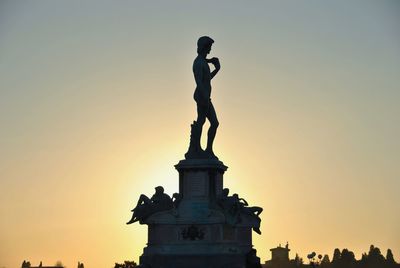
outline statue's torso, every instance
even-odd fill
[[[210,98],[211,92],[211,75],[209,66],[207,62],[204,58],[198,57],[194,60],[193,66],[193,70],[195,77],[197,72],[201,73],[202,80],[198,82],[202,82],[202,90],[205,90],[205,92],[208,98]],[[199,85],[197,84],[194,96],[196,101],[197,101],[197,96],[199,88]]]

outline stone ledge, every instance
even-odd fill
[[[191,169],[207,169],[205,170],[213,169],[217,169],[224,172],[226,171],[228,167],[223,164],[223,162],[216,159],[184,159],[186,160],[181,160],[175,167],[178,171],[182,170]]]

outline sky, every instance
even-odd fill
[[[400,75],[400,2],[387,0],[323,1],[152,1],[3,1],[0,7],[0,267],[19,267],[24,259],[33,263],[53,264],[59,260],[69,267],[76,267],[78,260],[88,267],[112,267],[116,261],[137,260],[146,244],[147,227],[139,224],[125,225],[140,194],[153,195],[155,186],[162,185],[169,195],[178,191],[178,175],[173,166],[182,159],[188,147],[190,124],[196,117],[196,107],[192,97],[195,86],[192,71],[198,37],[208,35],[215,40],[210,56],[220,58],[221,70],[212,82],[212,98],[220,123],[214,145],[215,152],[228,168],[223,185],[243,197],[252,205],[263,207],[261,235],[253,234],[253,243],[263,262],[271,258],[269,249],[289,241],[291,259],[297,253],[304,258],[312,251],[332,256],[334,248],[353,250],[357,259],[374,243],[385,255],[387,247],[392,249],[396,260],[400,262]]]

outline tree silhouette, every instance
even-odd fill
[[[366,266],[367,268],[384,267],[385,265],[385,259],[381,252],[379,248],[374,246],[375,245],[371,245],[370,248],[366,261]]]
[[[341,253],[339,249],[337,248],[335,248],[333,255],[332,262],[330,267],[335,268],[340,268],[341,264]]]
[[[325,254],[321,261],[320,266],[321,264],[321,267],[325,268],[330,267],[330,260],[328,255],[326,254]]]
[[[21,267],[23,268],[27,268],[31,267],[31,263],[28,261],[26,261],[24,260]]]
[[[124,261],[124,263],[123,264],[115,263],[115,264],[114,268],[132,268],[137,267],[137,266],[136,262],[132,261]]]
[[[387,251],[386,258],[387,263],[392,264],[396,263],[395,262],[392,251],[390,250],[392,249],[388,249]]]
[[[341,253],[339,249],[337,248],[334,250],[332,262],[334,263],[335,262],[340,261],[341,257]]]
[[[299,257],[299,256],[296,252],[296,255],[294,261],[295,266],[298,267],[302,265],[303,265],[303,259]]]
[[[356,261],[354,253],[345,248],[346,249],[343,249],[341,253],[341,257],[340,262],[341,266],[346,267],[355,267],[356,263]]]
[[[329,268],[400,268],[400,264],[396,263],[391,249],[387,249],[386,258],[381,254],[380,248],[371,245],[368,253],[363,253],[360,260],[357,260],[354,253],[350,250],[346,248],[341,250],[337,248],[334,251],[332,261],[330,261],[329,256],[325,254],[322,258],[321,254],[317,255],[314,251],[306,256],[310,262],[309,264],[304,264],[300,256],[296,254],[295,258],[291,260],[286,264],[282,263],[265,266],[267,268],[310,268],[314,267]]]

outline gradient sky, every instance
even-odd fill
[[[59,259],[70,268],[80,260],[88,267],[112,267],[114,263],[128,259],[137,261],[146,242],[146,226],[124,224],[131,217],[130,211],[141,193],[153,195],[155,185],[163,185],[169,195],[178,190],[178,175],[172,166],[182,159],[187,148],[190,124],[197,114],[192,96],[195,85],[191,68],[198,36],[209,35],[216,41],[210,56],[220,57],[222,69],[213,81],[213,101],[221,124],[215,142],[215,151],[229,168],[225,176],[225,185],[253,204],[263,207],[261,236],[254,234],[254,244],[263,262],[270,257],[269,249],[289,240],[292,258],[297,251],[303,258],[312,251],[332,256],[335,247],[354,250],[357,258],[373,244],[385,253],[391,247],[397,261],[400,257],[400,1],[315,1],[184,1],[2,1],[0,7],[0,267],[19,267],[25,258],[34,263],[54,264]]]

